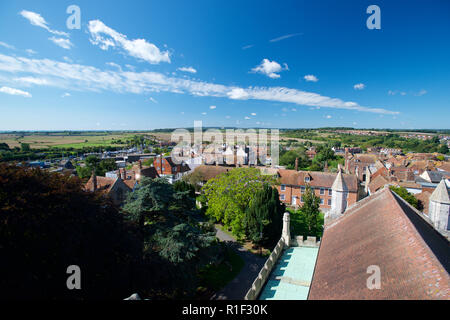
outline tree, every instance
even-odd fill
[[[318,225],[320,214],[320,198],[315,195],[314,192],[308,184],[303,195],[303,205],[300,209],[301,213],[305,216],[305,221],[307,229],[309,235],[316,234],[317,232]]]
[[[261,245],[273,245],[280,239],[282,228],[282,219],[285,209],[285,205],[280,202],[278,190],[268,185],[267,185],[255,195],[245,213],[244,220],[244,227],[247,238],[256,244]]]
[[[273,185],[276,181],[275,177],[268,175],[262,175],[258,169],[254,168],[237,168],[227,172],[222,173],[207,182],[202,189],[203,196],[207,203],[206,215],[224,224],[224,227],[231,228],[233,233],[239,237],[244,235],[244,231],[243,218],[248,205],[258,191],[262,190],[265,184]]]
[[[30,144],[26,143],[21,143],[21,151],[23,152],[27,152],[31,151]]]
[[[10,149],[9,150],[9,145],[5,143],[0,143],[0,150],[4,150],[9,151]]]
[[[192,294],[196,288],[199,270],[207,265],[216,261],[221,251],[217,249],[218,244],[215,237],[215,230],[200,222],[194,199],[189,196],[190,191],[178,191],[164,179],[159,178],[155,179],[143,177],[134,192],[129,194],[123,209],[126,218],[138,226],[143,247],[144,263],[148,264],[152,271],[153,276],[159,278],[157,282],[146,280],[149,287],[160,290],[169,291],[179,295]],[[153,267],[157,264],[158,268]]]
[[[194,170],[194,171],[182,177],[182,180],[193,186],[194,186],[196,192],[200,191],[201,187],[201,183],[205,180],[206,180],[203,175],[199,170]]]
[[[281,154],[280,159],[280,165],[286,166],[287,169],[294,169],[295,167],[295,160],[298,159],[298,167],[299,169],[308,167],[310,165],[310,161],[303,150],[299,149],[295,150],[290,150]]]
[[[423,207],[420,201],[420,204],[419,201],[415,196],[408,192],[406,188],[402,187],[390,186],[389,188],[397,194],[415,208],[422,211]]]
[[[100,194],[83,191],[81,182],[78,178],[45,171],[36,168],[32,169],[5,164],[0,164],[0,262],[2,273],[0,280],[0,299],[122,299],[133,292],[132,269],[139,246],[132,232],[123,222],[123,218],[111,202]],[[68,290],[66,286],[67,275],[66,270],[71,265],[80,266],[82,290]]]
[[[182,192],[187,191],[189,195],[191,198],[195,198],[195,187],[185,181],[181,180],[178,180],[173,184],[174,190],[178,192]]]

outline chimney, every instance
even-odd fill
[[[92,179],[93,183],[92,192],[95,192],[97,189],[97,177],[95,173],[95,169],[93,169],[92,172]]]
[[[123,174],[122,179],[125,180],[127,179],[127,175],[126,168],[123,168],[122,176]]]
[[[299,157],[295,158],[295,171],[298,171],[298,158]]]

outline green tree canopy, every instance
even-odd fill
[[[285,205],[280,202],[278,190],[266,184],[263,189],[257,192],[255,196],[251,201],[250,204],[245,213],[244,220],[244,227],[247,238],[256,244],[261,245],[273,245],[281,238],[282,224],[282,219],[285,209]]]
[[[277,181],[272,175],[262,175],[258,169],[254,168],[237,168],[220,174],[214,178],[209,180],[202,188],[203,197],[206,199],[207,205],[206,215],[212,217],[217,221],[222,223],[227,227],[231,227],[234,234],[240,236],[244,236],[244,231],[243,218],[248,205],[258,191],[262,190],[265,185],[273,185]]]

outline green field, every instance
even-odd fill
[[[68,132],[59,132],[57,133],[0,133],[0,143],[7,143],[10,148],[16,147],[20,147],[21,143],[26,143],[30,145],[31,149],[42,149],[55,147],[58,148],[74,148],[76,149],[86,147],[124,146],[127,139],[130,139],[136,135],[148,135],[143,132],[130,133],[128,132],[88,132],[79,134]],[[122,141],[122,143],[118,143],[118,139]]]

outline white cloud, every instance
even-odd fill
[[[240,88],[232,88],[227,94],[230,99],[234,99],[239,100],[244,99],[248,99],[248,95],[244,89]]]
[[[365,84],[361,83],[357,83],[359,84],[356,84],[352,87],[356,90],[363,90],[365,88]]]
[[[426,94],[428,92],[426,90],[422,89],[417,93],[416,92],[415,96],[421,96]]]
[[[211,110],[216,109],[216,107],[217,106],[213,105],[209,107]]]
[[[311,82],[317,82],[318,80],[318,78],[314,75],[305,75],[304,78],[306,81]]]
[[[296,112],[298,110],[296,108],[292,108],[291,111]]]
[[[276,42],[287,39],[293,37],[301,35],[301,33],[296,33],[292,34],[289,34],[285,35],[269,40],[269,42]]]
[[[184,72],[195,73],[198,71],[192,67],[181,67],[176,70],[178,70]]]
[[[256,116],[256,113],[251,113],[252,116]]]
[[[251,118],[247,116],[246,115],[244,119],[246,120],[250,120]]]
[[[39,14],[31,11],[23,10],[19,13],[21,15],[29,21],[32,25],[40,27],[45,29],[49,32],[56,35],[69,37],[67,36],[70,36],[65,32],[54,30],[48,27],[48,24],[43,17]]]
[[[49,84],[47,80],[43,78],[27,77],[20,77],[18,78],[14,78],[14,81],[20,82],[28,84],[41,85],[47,85]]]
[[[2,46],[8,49],[14,49],[16,48],[12,45],[6,44],[8,43],[2,42],[0,40],[0,46]]]
[[[271,61],[267,59],[263,59],[263,60],[260,65],[256,66],[255,68],[251,69],[251,72],[264,74],[265,75],[273,79],[278,78],[280,77],[279,72],[286,70],[288,70],[288,68],[287,64],[284,64],[284,68],[278,63],[275,61]]]
[[[46,59],[31,59],[0,54],[0,72],[6,72],[44,78],[48,81],[49,85],[54,87],[87,91],[109,91],[121,93],[147,94],[153,92],[168,92],[198,96],[217,97],[223,97],[235,100],[255,100],[293,104],[317,108],[322,107],[386,114],[398,114],[399,112],[384,109],[361,106],[355,102],[324,96],[317,93],[309,92],[283,87],[251,87],[243,88],[200,81],[167,76],[157,72],[139,72],[108,70],[103,70],[90,66],[63,62]]]
[[[331,119],[333,117],[331,115],[327,115],[326,117],[327,119]]]
[[[31,55],[38,53],[37,52],[31,49],[26,49],[26,52]]]
[[[73,45],[69,39],[59,38],[53,37],[48,38],[57,45],[65,49],[70,49]]]
[[[148,100],[154,103],[158,103],[157,100],[152,97],[149,97]]]
[[[388,95],[394,95],[398,92],[396,91],[394,91],[390,90],[388,91]]]
[[[200,113],[203,115],[204,115],[208,114],[205,112]]]
[[[61,96],[62,98],[66,97],[70,97],[71,95],[72,94],[65,92],[67,93],[65,93],[62,95]]]
[[[247,46],[243,46],[242,49],[242,50],[246,50],[253,47],[255,45],[245,45]]]
[[[148,42],[144,39],[140,39],[128,40],[126,35],[121,34],[105,25],[101,20],[92,20],[88,22],[88,27],[91,37],[90,41],[95,45],[98,45],[103,50],[108,50],[109,47],[118,47],[125,51],[128,55],[148,62],[152,64],[157,64],[161,62],[166,62],[170,63],[169,52],[167,51],[162,52],[156,45]]]
[[[224,118],[229,119],[232,117],[228,115]]]
[[[32,97],[32,95],[28,92],[13,88],[2,86],[4,87],[0,87],[0,92],[12,95],[18,95],[26,97]]]

